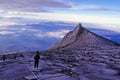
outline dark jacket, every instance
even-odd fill
[[[41,58],[40,57],[37,53],[34,57],[34,60],[37,61]]]

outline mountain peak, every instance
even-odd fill
[[[84,30],[84,28],[81,24],[80,22],[73,31],[74,32],[78,32]]]
[[[73,48],[71,49],[75,48],[86,47],[86,46],[89,47],[94,47],[99,46],[99,47],[108,45],[111,46],[116,45],[116,43],[107,39],[92,32],[88,30],[81,25],[81,23],[79,23],[75,28],[73,31],[71,31],[65,35],[61,42],[58,42],[51,47],[50,49],[66,49],[70,48],[68,49]]]
[[[78,28],[83,28],[82,24],[80,23],[75,27]]]

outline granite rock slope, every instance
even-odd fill
[[[100,46],[98,47],[107,46],[117,46],[118,44],[105,38],[94,33],[90,31],[85,28],[80,24],[78,24],[74,30],[69,32],[70,33],[67,33],[61,41],[54,44],[50,49],[72,49],[70,48],[74,49],[72,48],[76,49],[74,48],[89,47],[96,47]]]

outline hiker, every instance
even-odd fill
[[[39,51],[36,51],[36,55],[34,57],[34,68],[37,69],[38,69],[40,56],[39,55]]]
[[[20,57],[23,58],[24,57],[23,54],[20,54]]]
[[[15,61],[17,57],[15,53],[14,57]]]
[[[6,56],[4,54],[2,57],[3,61],[7,60],[6,59]]]

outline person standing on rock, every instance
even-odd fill
[[[39,55],[39,51],[36,51],[36,55],[34,57],[34,68],[35,70],[38,69],[40,56]]]
[[[6,56],[4,54],[2,57],[3,61],[7,60],[6,59]]]

